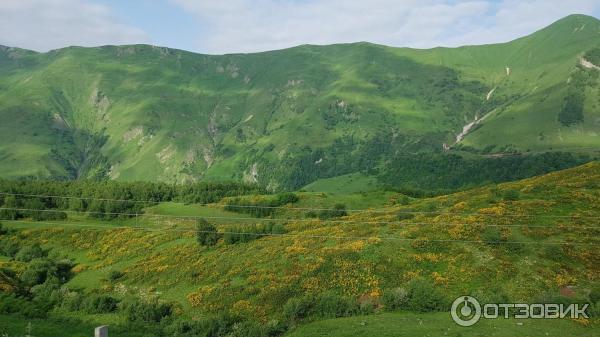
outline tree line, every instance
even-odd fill
[[[219,183],[207,182],[184,185],[178,185],[155,182],[126,182],[104,181],[47,181],[25,180],[18,181],[6,180],[0,180],[0,208],[7,208],[0,211],[0,218],[12,220],[26,217],[30,217],[36,220],[58,220],[66,218],[65,211],[89,212],[92,217],[110,219],[138,214],[142,214],[144,208],[160,202],[209,203],[217,202],[223,198],[251,194],[266,194],[266,190],[256,185],[240,183],[226,182]]]

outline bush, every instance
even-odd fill
[[[599,318],[600,316],[600,301],[591,304],[588,310],[590,317]]]
[[[399,287],[383,291],[383,297],[382,299],[386,309],[393,310],[397,310],[401,309],[406,308],[408,303],[409,297],[408,291],[406,289]]]
[[[314,308],[314,314],[316,317],[325,318],[346,317],[358,313],[359,309],[357,302],[355,300],[330,293],[325,293],[317,298]]]
[[[292,298],[288,300],[283,309],[284,317],[293,321],[301,320],[309,317],[322,318],[330,318],[351,316],[360,312],[360,308],[357,302],[351,298],[340,296],[334,293],[326,293],[316,296],[307,295],[300,298]]]
[[[70,311],[79,311],[83,309],[83,305],[84,299],[82,295],[80,293],[76,292],[68,292],[63,296],[61,306],[67,310]]]
[[[0,241],[0,254],[6,256],[10,257],[14,257],[18,253],[21,248],[18,243],[7,239],[2,240],[1,238]]]
[[[280,206],[288,204],[297,202],[299,199],[297,195],[293,193],[289,192],[285,192],[277,195],[275,201],[272,203],[278,206]]]
[[[131,322],[158,323],[172,315],[173,308],[171,304],[159,302],[156,298],[148,301],[144,301],[137,299],[130,302],[125,305],[125,314],[128,320]]]
[[[520,191],[516,189],[509,189],[503,192],[503,199],[507,201],[516,201],[520,199]]]
[[[258,322],[250,321],[244,321],[226,312],[221,312],[216,315],[202,318],[193,321],[180,319],[176,320],[165,328],[166,335],[171,336],[208,337],[217,337],[226,336],[230,337],[241,336],[265,336]]]
[[[342,217],[347,215],[346,206],[343,204],[339,204],[339,203],[334,205],[332,209],[323,210],[319,212],[319,218],[324,220],[332,218]]]
[[[595,285],[590,291],[589,295],[589,299],[591,303],[596,303],[600,302],[600,285]]]
[[[261,198],[260,200],[255,200],[249,201],[239,197],[228,200],[224,209],[228,211],[240,213],[246,213],[258,217],[265,217],[270,216],[281,206],[291,203],[297,202],[299,199],[296,194],[289,192],[284,192],[272,197]]]
[[[47,316],[47,312],[46,308],[38,306],[33,302],[27,300],[14,294],[8,294],[0,293],[0,314],[14,314],[18,313],[28,318],[44,318]]]
[[[41,248],[38,244],[34,244],[34,245],[25,246],[21,248],[17,254],[15,256],[16,261],[29,262],[34,259],[37,258],[45,257],[47,254],[47,252]]]
[[[82,305],[83,308],[86,312],[94,314],[106,313],[110,313],[116,311],[119,300],[108,295],[91,295],[84,299]]]
[[[309,218],[316,218],[318,217],[318,213],[312,210],[306,212],[306,217]]]
[[[202,246],[214,246],[218,241],[220,236],[218,232],[216,227],[204,219],[199,219],[197,222],[197,232],[196,234],[197,238],[197,242]]]
[[[235,226],[231,227],[224,233],[223,238],[225,243],[227,244],[246,243],[258,239],[262,237],[271,235],[273,234],[278,235],[286,233],[285,225],[279,224],[268,223],[266,224],[257,225],[253,224],[251,225]]]
[[[287,301],[283,307],[283,315],[288,319],[293,321],[302,319],[308,317],[312,305],[312,301],[308,301],[306,296],[301,298],[291,298]]]
[[[491,245],[495,245],[500,243],[506,241],[503,237],[501,232],[499,228],[497,227],[486,227],[483,232],[482,234],[482,238],[484,242]]]
[[[25,286],[32,287],[39,284],[43,284],[48,278],[56,274],[56,269],[54,263],[51,261],[43,259],[36,259],[29,264],[24,272],[20,275],[20,279]]]
[[[114,282],[123,277],[124,275],[124,273],[120,271],[116,270],[113,270],[109,272],[108,276],[108,280],[112,282]]]
[[[408,213],[407,211],[399,211],[397,214],[397,219],[400,221],[405,220],[409,220],[414,218],[416,216],[412,213]]]
[[[446,309],[446,300],[442,294],[431,281],[423,279],[415,279],[407,284],[408,297],[407,308],[410,310],[418,312],[425,312],[442,311]]]
[[[26,287],[32,287],[36,285],[45,283],[49,279],[56,279],[61,284],[66,282],[71,278],[72,274],[71,270],[73,263],[69,260],[54,261],[43,258],[33,260],[27,265],[27,269],[20,275],[20,279]]]
[[[38,306],[46,308],[49,310],[61,300],[59,295],[60,283],[56,277],[49,277],[43,284],[39,284],[34,286],[30,288],[30,293],[33,297],[34,301],[38,303]]]

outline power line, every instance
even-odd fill
[[[570,245],[593,246],[600,246],[600,243],[594,242],[583,242],[579,241],[567,242],[556,242],[514,241],[496,241],[474,240],[438,239],[414,238],[408,238],[389,236],[346,236],[324,235],[297,234],[287,233],[257,233],[229,231],[222,231],[216,233],[221,234],[243,235],[265,237],[290,237],[297,238],[320,239],[355,240],[371,240],[375,239],[413,242],[415,241],[424,242],[447,243],[473,243],[494,244],[553,245]],[[192,228],[187,229],[169,228],[154,229],[152,228],[128,226],[110,226],[100,225],[78,224],[67,224],[47,222],[37,222],[35,223],[76,227],[86,227],[90,229],[97,229],[101,230],[108,229],[130,229],[147,231],[152,232],[189,232],[214,234],[215,232],[199,230]]]
[[[66,210],[15,208],[10,208],[0,207],[0,210],[35,212],[66,213],[105,215],[123,215],[132,217],[165,218],[170,218],[178,220],[190,219],[195,220],[202,219],[221,220],[257,222],[267,221],[278,222],[316,222],[318,221],[330,223],[353,224],[370,224],[375,225],[379,224],[400,225],[431,225],[454,226],[472,226],[495,227],[512,227],[560,229],[565,228],[588,229],[595,229],[600,230],[600,226],[584,226],[572,225],[568,226],[562,225],[555,226],[539,225],[517,224],[490,224],[474,223],[420,222],[384,221],[360,220],[333,220],[311,219],[283,218],[263,218],[241,217],[209,216],[179,216],[159,214],[147,214],[119,212],[105,212],[83,211]]]
[[[429,214],[446,215],[469,216],[502,217],[530,217],[553,218],[570,218],[595,219],[600,219],[600,216],[559,215],[539,214],[492,214],[469,212],[471,213],[465,213],[438,211],[423,211],[401,210],[396,211],[380,209],[345,209],[342,211],[351,212],[380,213],[413,214]],[[291,207],[279,206],[240,205],[212,203],[195,203],[196,206],[226,207],[239,208],[276,209],[306,211],[339,211],[341,210],[330,208]],[[48,195],[12,193],[0,192],[0,195],[20,196],[29,197],[71,199],[105,201],[139,203],[159,203],[167,201],[153,201],[114,199],[83,197],[62,196]],[[182,202],[170,202],[177,204],[186,204]],[[398,205],[392,205],[391,207]]]

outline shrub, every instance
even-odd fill
[[[308,296],[305,296],[301,298],[292,298],[287,301],[283,308],[283,313],[285,317],[293,321],[296,320],[300,320],[308,317],[310,313],[313,303],[312,298]]]
[[[598,66],[600,66],[600,48],[594,48],[587,51],[584,56],[588,61]]]
[[[266,236],[273,234],[282,234],[286,233],[285,225],[279,224],[268,223],[266,224],[257,225],[253,224],[251,225],[235,226],[231,227],[224,233],[223,238],[225,243],[227,244],[246,243],[260,238]]]
[[[218,242],[219,238],[219,234],[216,227],[204,219],[199,219],[197,222],[197,230],[196,234],[198,243],[203,246],[213,246]]]
[[[226,336],[230,337],[239,336],[263,336],[259,323],[252,321],[244,321],[226,312],[222,312],[213,316],[205,317],[191,321],[190,320],[178,319],[166,327],[165,331],[168,336],[213,337],[217,337]]]
[[[260,200],[255,200],[249,201],[239,197],[228,200],[225,206],[224,210],[240,213],[245,213],[250,214],[256,217],[266,217],[271,215],[276,211],[278,207],[291,203],[297,202],[299,199],[296,194],[289,192],[284,192],[272,197],[261,198]]]
[[[558,115],[558,119],[560,123],[566,126],[570,126],[584,121],[584,102],[585,98],[582,92],[572,91],[565,97],[564,105]]]
[[[2,240],[1,238],[0,240],[0,254],[5,256],[14,257],[18,253],[21,248],[18,243],[7,239]]]
[[[325,318],[344,317],[352,315],[357,313],[359,309],[358,305],[355,300],[340,296],[335,294],[330,293],[326,293],[319,296],[316,301],[314,308],[314,315],[318,317]]]
[[[47,309],[36,305],[36,303],[27,300],[14,294],[8,294],[0,293],[0,314],[12,314],[19,313],[28,318],[45,318],[47,315]]]
[[[401,309],[406,308],[408,303],[409,297],[408,291],[406,289],[399,287],[390,289],[383,292],[383,297],[382,299],[386,309],[393,310],[397,310]]]
[[[408,295],[407,308],[412,311],[423,312],[442,311],[446,309],[446,300],[442,294],[431,281],[423,279],[415,279],[408,283],[407,287]]]
[[[36,259],[29,264],[24,272],[20,275],[20,279],[25,286],[31,287],[39,284],[43,284],[47,279],[56,273],[56,269],[54,263],[48,260],[42,259]]]
[[[346,317],[360,312],[360,308],[358,304],[354,299],[338,295],[334,293],[325,293],[317,296],[307,295],[300,298],[292,298],[288,300],[283,309],[284,316],[290,320],[295,321],[304,319],[309,317],[324,318]]]
[[[510,201],[516,201],[520,199],[521,197],[521,193],[519,190],[515,189],[509,189],[503,192],[502,194],[502,198],[505,200]]]
[[[86,312],[95,314],[104,313],[110,313],[116,311],[119,301],[115,298],[108,295],[91,295],[84,299],[82,305],[83,308]]]
[[[84,299],[82,295],[80,293],[76,292],[68,292],[63,296],[61,306],[67,310],[72,311],[79,311],[83,309],[83,303]]]
[[[72,275],[71,270],[73,263],[69,260],[53,261],[45,258],[32,260],[27,266],[27,269],[20,275],[20,279],[25,286],[31,287],[45,282],[49,279],[56,279],[61,284],[67,282]]]
[[[171,304],[159,302],[156,298],[148,301],[144,301],[137,299],[130,302],[125,305],[125,314],[128,320],[132,322],[158,323],[172,315],[173,308]]]
[[[306,213],[306,217],[309,218],[314,218],[318,217],[318,213],[312,210],[311,210],[307,212]]]
[[[397,214],[397,219],[400,221],[405,220],[409,220],[414,218],[416,216],[412,213],[408,213],[407,211],[399,211]]]
[[[42,249],[38,244],[32,244],[34,245],[23,246],[15,256],[15,259],[19,261],[25,262],[29,262],[34,259],[37,258],[45,257],[48,253]]]
[[[591,304],[588,311],[591,318],[592,317],[596,318],[600,317],[600,301]]]
[[[318,215],[320,219],[327,219],[340,217],[345,216],[347,215],[346,206],[343,204],[339,204],[339,203],[334,205],[332,209],[323,210],[319,212],[319,215]]]
[[[289,192],[285,192],[277,195],[275,201],[272,203],[278,206],[280,206],[288,204],[297,202],[299,199],[297,195],[293,193]]]
[[[39,284],[34,286],[30,288],[30,293],[33,297],[34,301],[38,303],[38,306],[46,308],[49,310],[56,304],[60,302],[59,290],[60,288],[60,283],[56,277],[49,277],[43,284]]]
[[[503,237],[501,232],[499,228],[497,227],[486,227],[483,232],[482,234],[482,238],[484,242],[491,245],[495,245],[500,243],[506,241]]]
[[[112,282],[116,281],[124,276],[124,273],[121,271],[115,270],[113,270],[109,272],[108,276],[108,280]]]
[[[595,285],[590,291],[589,295],[589,299],[591,303],[595,303],[600,302],[600,285]]]
[[[401,195],[398,200],[398,203],[402,205],[406,205],[410,204],[410,197],[409,197],[406,195]]]

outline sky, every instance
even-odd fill
[[[70,46],[91,46],[145,43],[209,54],[256,52],[285,48],[303,44],[326,44],[365,41],[392,46],[422,48],[503,42],[531,33],[567,15],[575,13],[591,15],[600,18],[600,1],[596,0],[0,0],[0,44],[45,52],[49,50]]]

